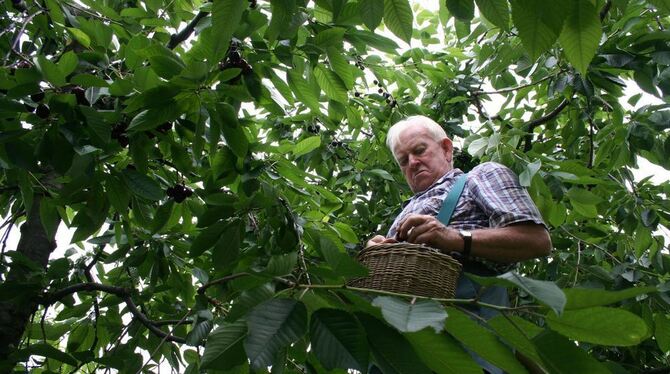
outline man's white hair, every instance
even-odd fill
[[[393,154],[397,161],[394,150],[400,135],[402,132],[410,127],[417,125],[426,129],[434,140],[439,142],[443,139],[448,137],[445,131],[440,125],[430,118],[422,115],[418,115],[414,116],[411,116],[394,124],[388,131],[386,140],[386,144]]]

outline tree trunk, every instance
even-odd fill
[[[0,301],[0,361],[6,361],[11,353],[15,351],[20,342],[30,317],[35,311],[38,305],[38,298],[42,290],[31,287],[20,286],[26,281],[28,275],[25,266],[12,263],[5,283],[8,287],[12,282],[16,288],[18,297],[8,301]],[[42,269],[46,270],[50,254],[55,247],[54,233],[50,236],[46,233],[40,218],[40,210],[41,196],[35,195],[31,209],[25,222],[20,229],[21,235],[16,251],[36,264]]]

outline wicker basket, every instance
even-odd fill
[[[407,243],[394,243],[370,246],[362,250],[357,257],[360,262],[369,269],[369,276],[351,280],[348,285],[356,287],[375,289],[408,294],[438,298],[454,298],[457,280],[461,270],[461,264],[450,256],[426,246]]]

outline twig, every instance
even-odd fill
[[[608,256],[614,261],[619,264],[621,264],[621,261],[614,256],[606,249],[594,243],[589,242],[583,239],[572,233],[562,226],[561,225],[561,229],[567,234],[573,238],[578,240],[579,241],[592,246],[599,249]]]
[[[11,44],[11,50],[8,54],[5,58],[5,60],[9,57],[9,53],[13,50],[18,55],[22,57],[24,57],[19,53],[15,51],[16,47],[28,24],[29,23],[31,22],[33,18],[40,14],[44,12],[45,11],[41,9],[26,17],[21,26],[21,27],[15,36]],[[28,61],[30,60],[25,59]]]
[[[202,286],[198,288],[197,293],[201,295],[204,295],[205,291],[210,287],[215,285],[222,284],[235,279],[245,276],[251,275],[250,273],[242,272],[243,273],[238,273],[226,276],[207,283]]]
[[[188,310],[172,329],[172,331],[164,336],[160,343],[159,343],[153,351],[149,356],[147,360],[138,371],[137,373],[142,373],[142,372],[144,368],[151,360],[151,359],[156,353],[168,338],[172,336],[173,331],[181,324],[185,321],[187,316],[191,313],[191,310]],[[162,333],[162,330],[158,330],[161,331]]]
[[[189,323],[189,324],[194,322],[191,320],[179,320],[173,319],[175,320],[158,320],[160,321],[152,320],[150,321],[152,325],[159,326],[172,325],[176,324]]]
[[[603,21],[610,9],[612,4],[611,0],[607,0],[604,5],[600,12],[599,17],[600,15],[600,20]]]
[[[172,332],[166,333],[151,323],[151,322],[141,311],[140,312],[129,295],[123,298],[129,310],[134,316],[136,318],[155,335],[165,340],[183,344],[187,341],[183,338],[172,335]]]
[[[498,94],[502,94],[522,89],[528,87],[536,85],[542,82],[552,78],[564,72],[564,70],[561,70],[556,73],[549,75],[536,81],[521,85],[513,87],[503,89],[495,91],[476,91],[472,92],[473,96],[485,95]]]
[[[589,124],[589,142],[590,146],[589,151],[589,158],[587,166],[589,169],[593,168],[594,158],[594,124],[592,119],[590,115],[589,116],[588,120]]]
[[[180,31],[176,34],[171,35],[170,39],[166,48],[173,49],[182,42],[186,40],[194,32],[195,28],[201,19],[208,15],[209,12],[200,11],[188,24],[184,29]]]
[[[90,263],[85,267],[84,272],[85,277],[88,282],[93,283],[94,281],[93,277],[90,271],[95,264],[96,264],[104,250],[104,245],[99,245],[98,250],[95,254]],[[94,350],[97,344],[98,340],[98,322],[100,315],[99,305],[97,296],[94,296],[93,300],[94,314],[95,318],[94,329],[94,337],[93,341],[91,345],[91,350]]]
[[[528,152],[532,148],[533,132],[536,127],[547,122],[548,122],[558,116],[564,108],[568,106],[569,100],[564,98],[559,105],[547,114],[539,118],[530,121],[525,124],[526,130],[526,134],[524,142],[524,152]]]
[[[319,289],[334,290],[338,289],[383,295],[426,300],[430,300],[455,304],[466,304],[495,309],[501,311],[516,311],[520,310],[540,308],[542,306],[534,305],[530,305],[519,307],[509,307],[486,303],[479,301],[475,298],[468,299],[446,298],[436,298],[395,292],[389,291],[365,288],[349,286],[344,284],[329,285],[323,284],[299,284],[276,276],[274,279],[287,285],[290,287],[302,289]]]
[[[578,279],[579,273],[579,269],[581,261],[582,243],[582,242],[578,240],[577,243],[577,260],[575,266],[575,275],[573,283],[573,287],[576,287]]]

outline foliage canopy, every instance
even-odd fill
[[[0,3],[0,213],[5,218],[5,239],[14,225],[21,225],[21,239],[16,250],[3,244],[0,293],[0,356],[4,370],[29,368],[35,372],[91,372],[106,368],[127,372],[152,372],[159,363],[180,372],[289,372],[366,372],[371,363],[387,373],[473,373],[479,370],[464,346],[510,373],[527,372],[511,348],[551,373],[639,372],[669,367],[670,336],[668,281],[670,266],[667,239],[658,233],[670,223],[670,185],[632,177],[639,157],[670,170],[670,35],[669,0],[556,0],[446,0],[433,12],[403,0],[173,1],[149,0],[13,1]],[[522,263],[517,272],[478,281],[513,289],[514,306],[485,324],[475,323],[461,307],[476,300],[422,300],[342,287],[346,280],[367,272],[351,258],[365,238],[385,229],[409,192],[383,140],[391,123],[411,114],[428,114],[463,144],[455,165],[465,169],[491,159],[515,169],[550,226],[555,250],[550,258]],[[51,256],[56,231],[61,222],[74,231],[71,247],[61,256]],[[664,104],[639,106],[640,93],[623,102],[626,85],[635,85]],[[490,109],[492,100],[502,103],[495,113]]]

